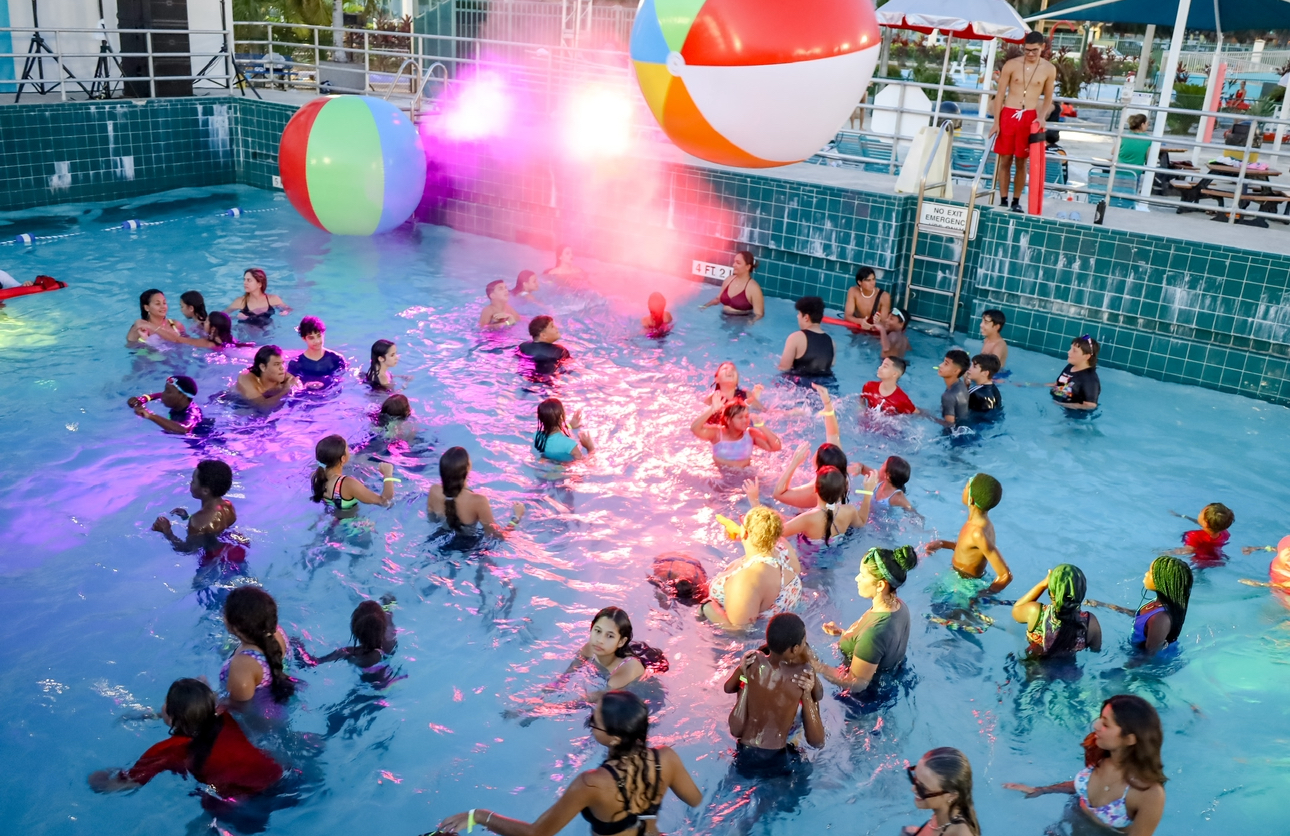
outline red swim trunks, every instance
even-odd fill
[[[1029,157],[1029,152],[1031,127],[1037,119],[1037,113],[1033,110],[1019,111],[1015,109],[1003,107],[998,117],[998,133],[994,148],[995,153],[1024,159]]]

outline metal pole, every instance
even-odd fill
[[[1156,28],[1156,24],[1147,24],[1143,41],[1142,53],[1140,57],[1138,70],[1132,90],[1137,91],[1144,89],[1144,80],[1149,73]]]
[[[947,31],[946,36],[945,50],[940,78],[938,85],[936,103],[934,107],[933,122],[934,127],[938,123],[935,121],[939,118],[940,108],[943,98],[945,82],[949,67],[952,44],[952,33]]]
[[[60,33],[55,29],[54,36],[56,47],[56,59],[58,67],[60,98],[63,102],[67,101],[66,86],[66,73],[63,67]]]
[[[978,117],[983,121],[978,121],[976,128],[978,136],[984,136],[986,128],[984,117],[989,105],[993,83],[993,74],[999,43],[998,38],[992,38],[987,48],[987,54],[982,79],[982,88],[983,92],[979,99],[979,106]]]
[[[1283,124],[1287,118],[1287,105],[1290,104],[1290,95],[1283,95],[1282,100],[1277,115],[1278,124],[1274,125],[1276,134],[1274,142],[1273,153],[1274,159],[1280,153],[1282,142],[1282,137],[1283,131],[1286,126]],[[1290,94],[1290,87],[1282,87],[1286,94]],[[1283,77],[1283,82],[1290,82],[1290,77]]]
[[[1216,44],[1208,75],[1202,109],[1217,111],[1221,109],[1221,90],[1218,91],[1218,99],[1215,98],[1215,90],[1218,81],[1223,39],[1221,28],[1216,31]],[[1216,122],[1216,117],[1202,116],[1198,125],[1196,136],[1198,140],[1205,138],[1206,134],[1211,132],[1213,126]],[[1193,150],[1193,163],[1199,163],[1200,146],[1196,146]]]
[[[153,57],[152,38],[152,31],[149,30],[145,33],[147,50],[150,91],[150,97],[154,98],[157,96],[156,89],[156,82]]]
[[[1249,160],[1252,150],[1255,133],[1259,128],[1259,123],[1251,118],[1245,144],[1243,156],[1233,194],[1233,204],[1228,219],[1228,225],[1234,225],[1243,193],[1243,189]]]
[[[1159,102],[1160,109],[1156,113],[1156,119],[1153,131],[1153,142],[1149,150],[1147,163],[1148,171],[1144,172],[1143,182],[1140,191],[1143,196],[1150,196],[1154,183],[1154,172],[1150,170],[1158,165],[1161,139],[1164,135],[1167,121],[1167,109],[1171,106],[1174,82],[1191,4],[1191,0],[1178,0],[1178,7],[1169,51],[1164,64]]]

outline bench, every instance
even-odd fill
[[[1277,207],[1290,202],[1290,196],[1280,192],[1271,191],[1264,193],[1245,191],[1239,201],[1235,200],[1235,192],[1211,188],[1203,188],[1201,193],[1218,201],[1220,207],[1224,206],[1224,200],[1232,200],[1236,205],[1232,208],[1239,210],[1251,203],[1258,204],[1258,211],[1271,214],[1277,214]],[[1265,228],[1269,225],[1264,218],[1242,218],[1238,210],[1236,222]],[[1216,213],[1215,220],[1227,221],[1228,213]],[[1284,220],[1283,223],[1290,223],[1290,220]]]

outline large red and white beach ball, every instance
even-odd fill
[[[630,52],[640,89],[665,134],[682,150],[708,161],[740,167],[773,167],[805,160],[831,140],[853,112],[872,77],[881,41],[871,0],[641,0],[632,32]]]

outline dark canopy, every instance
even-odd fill
[[[1131,24],[1152,24],[1162,27],[1174,27],[1180,0],[1067,0],[1049,7],[1045,12],[1027,18],[1027,22],[1042,20],[1065,20]],[[1290,0],[1217,0],[1219,23],[1222,31],[1290,29]],[[1186,29],[1216,32],[1215,0],[1191,0]]]

